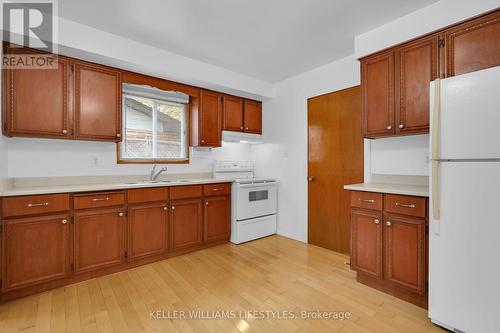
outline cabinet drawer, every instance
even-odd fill
[[[204,185],[203,188],[203,192],[204,196],[209,196],[226,195],[231,193],[231,184],[229,183],[220,183],[218,184],[212,184]]]
[[[383,197],[381,193],[367,192],[355,191],[351,191],[351,206],[354,207],[369,209],[376,210],[382,210],[383,205],[382,197]]]
[[[128,203],[131,204],[150,202],[163,201],[168,201],[168,187],[159,187],[157,188],[145,188],[128,190]]]
[[[171,200],[188,198],[192,198],[201,197],[202,195],[202,185],[189,185],[185,186],[175,186],[170,188],[170,198]]]
[[[38,195],[32,196],[8,197],[3,199],[3,217],[9,217],[57,212],[68,211],[70,207],[69,200],[69,194],[52,194],[50,195]]]
[[[88,194],[74,195],[74,209],[83,209],[105,207],[123,205],[125,202],[125,197],[123,192],[105,192],[101,193],[96,193]]]
[[[426,217],[426,199],[422,197],[417,197],[401,195],[397,195],[387,194],[385,197],[385,210],[388,212],[406,215],[422,217]]]

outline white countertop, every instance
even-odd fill
[[[429,196],[429,187],[425,185],[405,184],[385,183],[367,182],[369,183],[364,183],[345,185],[343,189],[350,190],[372,192],[395,194],[427,197]]]
[[[44,186],[31,186],[13,187],[7,188],[0,192],[0,196],[6,197],[11,196],[33,195],[44,194],[78,192],[100,191],[115,190],[120,190],[138,188],[163,187],[172,186],[197,185],[201,184],[222,183],[233,182],[229,179],[202,178],[200,179],[178,180],[174,180],[167,182],[148,183],[146,182],[129,183],[125,182],[115,183],[89,184],[50,185]]]

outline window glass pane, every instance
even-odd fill
[[[177,159],[185,157],[183,144],[184,142],[184,104],[171,103],[156,101],[156,108],[157,112],[156,119],[156,131],[157,135],[156,156],[161,159]]]
[[[133,159],[144,158],[153,158],[153,114],[152,110],[153,104],[153,100],[128,95],[124,95],[124,104],[125,110],[124,114],[125,130],[125,136],[123,142],[124,147],[123,154],[124,154],[123,158]]]

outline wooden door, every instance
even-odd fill
[[[155,203],[153,204],[145,204],[134,206],[129,206],[128,213],[128,256],[130,261],[148,256],[157,255],[166,252],[167,248],[168,205],[165,203]]]
[[[241,132],[244,130],[243,123],[243,99],[240,97],[225,95],[223,97],[223,130]]]
[[[125,215],[122,209],[102,209],[76,213],[74,219],[74,250],[75,272],[79,273],[98,269],[122,263],[125,257],[125,227]]]
[[[58,69],[4,69],[4,77],[3,89],[5,103],[3,107],[4,134],[11,136],[28,136],[35,137],[68,138],[71,134],[69,120],[69,60],[63,57],[58,57]]]
[[[363,142],[361,126],[361,90],[358,86],[336,92],[309,99],[308,104],[308,172],[310,181],[308,188],[308,239],[309,243],[343,253],[349,253],[350,228],[349,223],[350,201],[350,194],[342,188],[346,184],[359,183],[363,181]]]
[[[200,136],[199,141],[199,146],[217,147],[221,147],[222,123],[222,95],[218,93],[204,90],[200,92],[199,129]]]
[[[3,291],[29,286],[39,283],[66,277],[68,273],[69,261],[69,224],[67,215],[54,215],[50,216],[17,219],[4,221],[3,242]]]
[[[383,278],[383,228],[382,213],[376,212],[353,210],[351,214],[352,249],[351,250],[351,268],[359,272],[381,279]]]
[[[363,98],[363,133],[365,137],[369,137],[388,136],[394,134],[394,52],[390,51],[361,59],[361,81]]]
[[[438,77],[439,60],[438,57],[438,47],[439,39],[438,35],[433,35],[402,46],[396,49],[396,59],[395,82],[396,102],[395,107],[396,117],[395,121],[396,127],[396,134],[406,134],[427,133],[429,130],[429,83]]]
[[[493,13],[446,30],[444,34],[445,47],[446,75],[448,77],[462,74],[500,65],[500,10]]]
[[[171,202],[170,217],[170,226],[169,230],[170,236],[170,246],[172,250],[176,250],[200,244],[202,242],[203,232],[203,225],[202,200],[201,199],[190,199],[176,200]]]
[[[248,100],[244,99],[244,131],[248,133],[258,134],[262,134],[262,103],[258,101]]]
[[[75,107],[75,132],[76,139],[106,141],[121,141],[121,93],[122,89],[121,84],[121,73],[117,70],[102,66],[81,62],[74,62]]]
[[[231,200],[230,196],[217,196],[215,197],[209,197],[205,199],[204,212],[204,240],[209,241],[228,239],[230,235],[230,227],[231,221],[230,212]]]
[[[416,218],[404,217],[393,215],[387,215],[385,225],[385,261],[386,279],[398,285],[423,295],[425,294],[426,271],[425,264],[425,220]]]

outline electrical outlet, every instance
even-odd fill
[[[95,156],[91,158],[91,164],[93,165],[97,165],[99,164],[99,160],[98,157]]]

